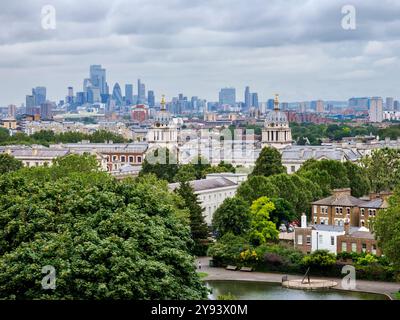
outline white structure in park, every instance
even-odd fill
[[[194,180],[189,182],[198,198],[201,206],[204,210],[205,222],[209,225],[211,225],[214,212],[215,212],[225,199],[230,198],[234,196],[240,183],[246,180],[247,176],[246,174],[221,173],[219,174],[213,174],[207,175],[206,179],[198,180]],[[179,187],[179,183],[169,184],[169,189],[172,191]]]
[[[287,117],[285,113],[280,110],[278,96],[276,94],[274,102],[274,110],[269,112],[265,120],[264,127],[262,131],[262,147],[270,146],[275,148],[280,149],[284,148],[292,144],[292,136],[291,131]]]
[[[151,151],[160,148],[167,148],[171,150],[175,150],[178,146],[178,129],[176,125],[171,117],[170,113],[166,110],[165,105],[165,98],[166,97],[162,96],[161,106],[161,110],[156,115],[154,124],[151,127],[148,132],[147,140],[148,144],[148,149]]]

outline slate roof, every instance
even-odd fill
[[[194,180],[189,182],[195,192],[206,190],[216,189],[221,188],[235,186],[237,186],[237,184],[230,180],[225,178],[213,178],[215,179],[210,179]],[[173,183],[168,185],[170,190],[174,190],[179,187],[179,183]]]
[[[324,146],[300,146],[292,145],[294,146],[289,146],[282,150],[282,160],[285,161],[292,160],[301,161],[305,161],[311,159],[325,159],[342,161],[345,160],[355,161],[361,158],[362,156],[360,153],[351,149],[343,148],[335,148]]]
[[[312,204],[318,205],[337,206],[346,206],[348,207],[363,206],[366,202],[350,195],[346,194],[340,194],[338,195],[333,195],[323,199],[313,202]]]
[[[361,207],[366,208],[383,208],[381,209],[387,208],[389,207],[388,202],[381,198],[377,198],[372,200],[365,202],[367,203],[362,204]]]
[[[312,225],[312,228],[318,231],[323,231],[340,232],[344,232],[344,226],[330,225],[314,224],[316,225]],[[350,233],[358,231],[360,229],[357,227],[351,227],[350,229]]]

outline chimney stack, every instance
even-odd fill
[[[307,217],[305,213],[303,213],[301,217],[301,228],[307,228]]]
[[[346,219],[344,226],[345,235],[349,235],[350,233],[350,223],[348,219]]]

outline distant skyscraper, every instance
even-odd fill
[[[119,84],[117,82],[114,86],[113,90],[112,99],[116,101],[115,102],[117,106],[121,106],[123,103],[123,99],[121,89]]]
[[[84,92],[77,92],[76,97],[76,102],[78,105],[82,105],[86,103],[87,101],[87,94]]]
[[[300,102],[299,107],[299,112],[302,113],[306,113],[307,111],[307,103],[305,102]]]
[[[252,93],[251,96],[251,106],[257,108],[259,108],[259,106],[258,93]]]
[[[46,88],[44,87],[37,87],[32,89],[32,94],[34,97],[34,102],[35,106],[39,106],[46,101]]]
[[[269,110],[273,110],[274,108],[274,99],[269,99],[267,102],[267,109]]]
[[[146,103],[145,88],[145,84],[140,81],[142,80],[138,79],[138,99],[137,103],[140,104],[144,104]]]
[[[324,108],[324,102],[321,100],[317,100],[315,103],[315,108],[317,113],[324,113],[325,109]]]
[[[369,99],[369,118],[370,122],[377,123],[379,123],[383,121],[383,101],[381,97],[373,97]]]
[[[132,105],[133,103],[133,85],[131,84],[126,84],[125,87],[125,101],[126,105]]]
[[[349,98],[348,104],[349,108],[357,110],[368,110],[369,102],[369,98],[367,97],[354,97],[350,99]]]
[[[154,91],[150,90],[148,92],[148,105],[151,107],[155,107],[155,96]]]
[[[91,65],[90,68],[90,79],[92,86],[93,86],[100,89],[100,94],[104,94],[109,92],[107,92],[106,75],[106,71],[107,70],[103,69],[101,65]]]
[[[49,101],[45,101],[45,102],[41,104],[40,109],[40,118],[43,120],[48,120],[52,119],[52,113],[53,103]]]
[[[35,113],[34,110],[35,104],[35,100],[33,95],[26,95],[26,114],[31,115],[33,115]]]
[[[246,86],[245,90],[244,103],[245,101],[245,110],[249,110],[249,109],[252,105],[252,94],[250,92],[250,87],[248,86]]]
[[[73,104],[74,100],[74,98],[73,87],[68,87],[68,91],[66,99],[66,103],[71,104]]]
[[[16,105],[11,104],[11,105],[8,106],[8,109],[7,116],[11,118],[15,118],[16,116]]]
[[[394,109],[394,98],[390,97],[387,97],[386,100],[386,110],[393,111]]]
[[[236,89],[234,88],[224,88],[220,90],[219,97],[219,104],[222,105],[224,104],[234,106],[236,105]]]

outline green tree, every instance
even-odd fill
[[[0,175],[4,173],[15,171],[20,169],[23,165],[21,161],[16,159],[12,156],[8,154],[0,154]]]
[[[390,261],[394,263],[398,270],[400,270],[400,252],[399,248],[400,240],[400,187],[398,187],[394,195],[389,198],[389,208],[385,210],[380,212],[377,216],[374,221],[374,229],[379,246],[382,250],[384,255],[388,257]]]
[[[176,191],[182,198],[184,201],[184,207],[188,209],[190,214],[189,216],[190,222],[191,236],[194,241],[194,247],[192,253],[198,256],[202,256],[206,254],[208,246],[208,241],[207,241],[209,232],[207,224],[205,222],[203,213],[204,209],[200,206],[200,202],[195,194],[193,189],[188,182],[181,182],[179,187]]]
[[[307,267],[315,268],[316,269],[323,268],[323,269],[331,267],[336,264],[336,259],[335,255],[331,253],[327,250],[318,250],[316,251],[315,251],[309,255],[304,256],[304,257],[301,263]]]
[[[155,174],[159,179],[163,179],[169,182],[174,182],[174,178],[178,172],[179,168],[175,154],[171,152],[168,148],[160,148],[151,153],[148,154],[143,162],[141,171],[139,175],[142,176],[148,174]]]
[[[236,195],[247,201],[250,206],[255,200],[261,197],[266,196],[272,198],[278,196],[279,189],[266,177],[262,176],[249,176],[247,180],[241,184],[238,188]]]
[[[290,222],[296,219],[298,219],[298,216],[295,211],[293,207],[289,202],[284,199],[280,198],[272,198],[271,200],[274,204],[275,208],[274,210],[270,212],[270,217],[271,221],[273,221],[278,228],[282,222]]]
[[[368,194],[370,190],[370,182],[368,178],[366,170],[358,165],[347,160],[344,164],[347,172],[347,176],[350,184],[351,192],[354,197],[361,197]]]
[[[213,228],[216,232],[218,237],[220,237],[229,232],[233,233],[235,235],[243,235],[249,230],[250,226],[249,206],[243,199],[236,197],[225,199],[219,208],[215,211],[212,222]]]
[[[249,237],[252,244],[257,246],[265,243],[269,240],[277,240],[279,233],[276,227],[275,223],[270,220],[270,213],[275,210],[275,206],[273,202],[267,197],[262,197],[257,200],[253,202],[252,206],[250,208],[251,228]]]
[[[256,161],[255,166],[251,175],[254,176],[263,176],[268,177],[277,174],[285,173],[287,172],[286,168],[282,164],[282,157],[280,153],[277,149],[270,147],[266,147],[262,149],[258,158]]]
[[[181,217],[181,210],[176,205],[178,197],[168,191],[167,184],[151,176],[126,180],[119,182],[102,172],[83,172],[79,175],[66,173],[55,180],[51,171],[57,168],[57,162],[54,168],[28,168],[24,173],[29,171],[50,172],[37,179],[35,174],[27,175],[18,171],[6,174],[0,180],[0,299],[7,299],[130,299],[168,299],[206,299],[207,291],[196,273],[193,256],[188,251],[193,242],[190,236],[190,229]],[[56,290],[43,290],[41,283],[43,278],[42,267],[47,265],[54,266],[57,275]],[[97,180],[94,175],[101,175]]]
[[[400,150],[394,149],[385,148],[383,149],[375,150],[371,155],[363,158],[361,162],[366,171],[372,190],[376,192],[394,190],[399,183],[400,179]]]
[[[174,178],[174,181],[177,182],[187,181],[196,180],[197,178],[196,174],[197,174],[195,167],[191,164],[186,164],[180,166]]]

